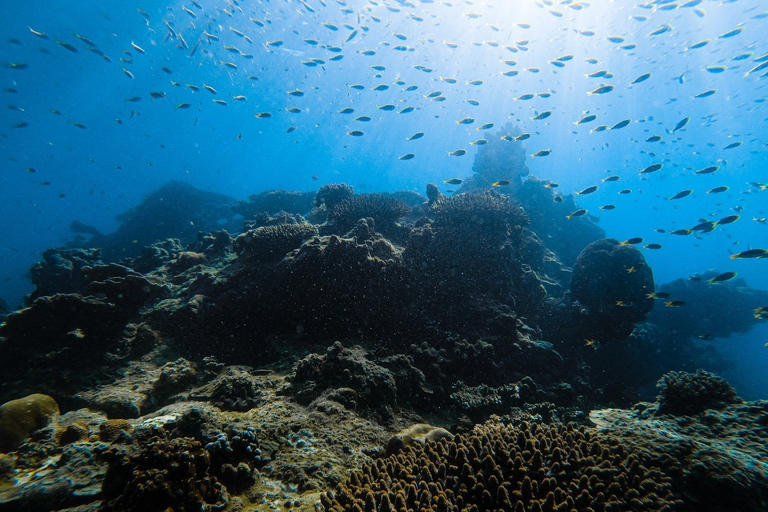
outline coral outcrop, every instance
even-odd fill
[[[59,414],[59,406],[52,397],[42,394],[34,394],[25,397],[9,401],[0,405],[0,452],[7,452],[15,450],[34,431],[46,426],[50,420]]]
[[[659,391],[657,398],[658,406],[658,412],[663,414],[684,415],[698,414],[709,409],[721,409],[729,405],[743,402],[729,383],[723,379],[711,373],[700,369],[694,373],[678,372],[673,371],[663,375],[657,384]]]

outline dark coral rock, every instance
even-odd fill
[[[143,275],[127,267],[116,264],[108,264],[82,268],[82,273],[88,281],[88,290],[95,295],[103,295],[111,302],[123,309],[130,311],[135,311],[146,302],[153,298],[158,298],[169,292],[168,288],[152,281]]]
[[[153,385],[153,394],[156,401],[161,401],[166,398],[187,388],[197,379],[197,370],[193,363],[183,358],[163,364],[160,370],[160,375]]]
[[[305,241],[317,235],[318,231],[314,225],[308,224],[280,224],[260,227],[242,234],[234,240],[234,251],[241,257],[254,259],[261,262],[276,262],[280,260],[289,252],[300,247]]]
[[[95,236],[86,244],[90,247],[100,247],[103,261],[119,261],[126,258],[140,256],[143,247],[168,238],[179,238],[183,244],[191,243],[196,240],[199,231],[210,232],[224,228],[237,229],[230,209],[235,200],[225,195],[202,191],[186,183],[171,181],[146,197],[142,203],[117,217],[121,224],[117,231],[109,235]]]
[[[395,230],[395,223],[410,213],[410,208],[405,202],[385,194],[359,194],[338,203],[328,210],[328,222],[334,234],[346,234],[360,219],[373,218],[377,229],[383,233],[390,234]]]
[[[257,214],[250,220],[244,221],[244,226],[245,230],[252,230],[264,226],[275,226],[285,224],[307,224],[307,220],[301,215],[280,210],[280,211],[271,213],[269,212],[262,212]]]
[[[353,510],[371,512],[379,510],[469,510],[550,511],[568,510],[604,512],[622,510],[671,511],[681,509],[682,502],[673,496],[670,478],[657,468],[645,463],[618,440],[602,438],[580,426],[544,426],[523,422],[520,428],[491,423],[477,427],[470,433],[442,439],[435,443],[415,444],[397,454],[376,460],[361,471],[352,473],[349,483],[339,485],[335,492],[321,495],[323,510]]]
[[[229,500],[227,491],[210,472],[211,461],[209,452],[203,448],[200,442],[190,438],[176,438],[154,437],[141,447],[138,453],[132,454],[118,448],[110,449],[103,455],[110,465],[103,484],[104,502],[102,511],[160,511],[169,509],[178,511],[223,510]]]
[[[205,400],[210,400],[214,405],[223,410],[238,411],[247,411],[259,405],[263,401],[262,397],[263,393],[260,386],[245,367],[228,366],[209,383],[192,391],[192,399]]]
[[[433,223],[436,228],[442,230],[448,229],[453,230],[461,229],[493,235],[499,239],[503,238],[510,226],[521,225],[528,225],[528,218],[524,211],[518,206],[512,204],[509,197],[493,192],[484,192],[486,193],[474,194],[466,193],[444,198],[434,204],[430,214],[433,219]]]
[[[87,281],[82,272],[83,268],[101,263],[100,258],[100,251],[96,249],[64,249],[59,248],[46,250],[42,255],[43,261],[33,265],[30,270],[31,281],[36,287],[35,291],[30,295],[30,300],[59,293],[82,293],[85,289]]]
[[[653,273],[640,251],[631,245],[622,244],[613,239],[604,239],[592,243],[583,250],[575,265],[571,282],[571,291],[572,299],[581,305],[582,309],[577,320],[579,334],[584,338],[601,340],[626,339],[631,333],[636,323],[644,319],[653,306],[653,300],[647,296],[654,291]]]
[[[391,408],[397,403],[397,388],[394,377],[390,371],[368,360],[365,351],[360,347],[344,348],[340,342],[336,342],[324,355],[312,354],[298,362],[291,377],[291,388],[298,402],[306,404],[319,397],[325,390],[339,388],[350,388],[355,391],[357,400],[352,399],[349,405],[362,413],[371,413],[386,421],[391,419]]]
[[[671,371],[661,377],[657,384],[660,393],[657,397],[658,407],[658,412],[662,414],[685,415],[694,415],[709,409],[721,409],[729,405],[743,402],[731,385],[724,379],[713,374],[700,369],[695,373],[679,372]]]
[[[319,207],[325,205],[327,209],[331,209],[343,201],[351,199],[354,195],[354,190],[351,186],[341,183],[332,183],[321,186],[314,198],[313,202],[315,207]]]
[[[51,366],[54,360],[68,361],[72,368],[81,367],[83,362],[103,354],[115,346],[116,336],[124,327],[128,319],[125,313],[113,304],[94,297],[84,297],[74,294],[60,294],[37,299],[28,307],[8,315],[4,324],[0,325],[0,336],[5,339],[0,343],[3,353],[0,364],[4,380],[11,375],[28,370],[33,358],[39,362],[46,361],[45,366]]]
[[[428,200],[429,204],[431,205],[444,198],[446,196],[441,193],[437,185],[430,183],[428,183],[426,187],[426,193]]]
[[[240,201],[232,207],[233,211],[240,214],[246,219],[251,219],[256,215],[264,212],[272,214],[282,211],[294,214],[303,214],[309,212],[313,205],[315,192],[305,192],[278,190],[272,190],[250,195],[247,201]]]
[[[555,253],[564,266],[572,267],[581,251],[589,244],[605,237],[605,231],[594,223],[598,219],[589,215],[568,219],[567,216],[579,208],[576,204],[572,195],[560,196],[563,201],[555,201],[556,193],[554,189],[546,186],[549,182],[531,176],[523,182],[519,190],[514,196],[518,200],[530,219],[530,227],[541,239],[548,249]]]
[[[161,241],[142,247],[140,256],[127,260],[128,264],[137,271],[143,273],[147,273],[158,269],[178,257],[178,255],[184,252],[185,248],[177,238],[171,238],[166,240]]]
[[[401,251],[374,230],[373,221],[361,220],[348,234],[349,238],[332,235],[312,238],[278,264],[264,292],[264,307],[274,327],[287,329],[291,332],[302,332],[336,336],[372,330],[397,335],[391,330],[398,325],[400,316],[406,313],[401,306],[408,296],[407,275],[402,264]]]

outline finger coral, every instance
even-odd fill
[[[601,436],[576,425],[547,426],[523,422],[519,428],[497,423],[489,423],[475,428],[471,433],[413,447],[396,455],[376,460],[361,472],[352,473],[349,483],[340,485],[336,492],[323,495],[322,503],[326,511],[372,512],[382,510],[434,510],[438,512],[500,510],[519,512],[587,511],[600,512],[651,511],[679,510],[681,502],[672,495],[670,479],[656,468],[646,466],[618,440]]]

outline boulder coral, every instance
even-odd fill
[[[42,394],[33,394],[28,396],[7,402],[0,406],[0,452],[7,452],[15,450],[32,432],[46,426],[50,420],[59,414],[59,406],[52,397]]]
[[[653,272],[640,251],[631,245],[609,238],[596,241],[584,248],[574,265],[570,288],[572,299],[582,307],[575,321],[577,329],[583,338],[604,341],[615,339],[626,339],[632,332],[636,323],[644,319],[653,306],[653,299],[648,296],[654,292],[654,283]]]

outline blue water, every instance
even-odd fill
[[[637,236],[664,249],[644,251],[659,284],[711,269],[736,272],[753,288],[768,289],[768,259],[730,260],[731,253],[768,246],[768,192],[751,183],[768,183],[767,69],[748,72],[768,59],[768,7],[762,0],[665,2],[443,1],[274,1],[122,2],[46,2],[34,0],[4,4],[3,38],[0,42],[0,134],[0,297],[15,307],[31,289],[26,272],[44,250],[72,239],[69,224],[75,219],[109,233],[119,225],[114,217],[139,203],[146,195],[172,179],[243,199],[253,193],[276,188],[307,191],[332,182],[348,182],[357,192],[411,190],[423,193],[426,183],[470,176],[478,139],[500,136],[507,122],[532,136],[523,143],[529,156],[545,148],[551,155],[526,159],[532,175],[555,181],[565,195],[598,184],[596,193],[577,197],[577,203],[599,219],[608,236],[623,240]],[[721,345],[742,362],[733,377],[739,389],[768,396],[768,382],[755,380],[768,360],[764,327]],[[668,232],[734,214],[742,218],[701,236],[677,236]],[[624,120],[632,120],[626,127],[592,132],[599,125],[611,127]],[[656,162],[663,168],[649,175],[638,172]],[[606,84],[615,88],[603,94],[587,94]],[[670,200],[678,191],[693,190],[687,198]],[[720,166],[713,174],[695,174],[708,166]],[[730,187],[725,193],[706,193],[719,185]],[[576,126],[589,112],[598,119]],[[672,134],[676,124],[687,117],[688,124]],[[608,175],[620,175],[619,182],[602,182]],[[545,120],[530,119],[543,112],[552,112]],[[462,157],[448,155],[459,148],[468,152]],[[485,132],[476,129],[489,122],[495,126]],[[406,140],[419,131],[426,135],[418,140]],[[444,102],[427,97],[438,90]],[[648,72],[647,80],[630,84]],[[456,123],[471,116],[472,124]]]

